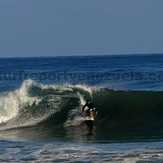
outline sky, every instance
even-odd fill
[[[0,57],[21,57],[44,56],[78,55],[103,55],[126,54],[134,54],[163,53],[163,0],[0,0]]]

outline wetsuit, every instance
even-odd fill
[[[87,102],[83,107],[82,110],[82,114],[84,111],[85,107],[89,108],[85,111],[86,115],[86,118],[89,118],[87,119],[86,120],[86,123],[89,130],[90,133],[93,129],[94,123],[94,119],[92,115],[92,111],[96,111],[97,113],[97,109],[95,109],[95,105],[92,103],[88,104]]]
[[[84,108],[87,107],[89,108],[86,110],[86,116],[90,116],[90,111],[96,110],[95,109],[95,105],[92,103],[89,104],[87,103],[83,106],[82,111],[83,112],[84,112]]]

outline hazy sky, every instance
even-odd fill
[[[0,56],[12,57],[25,56],[45,56],[68,55],[84,55],[88,54],[93,55],[100,54],[127,54],[134,53],[138,54],[151,53],[163,53],[163,0],[0,0]]]

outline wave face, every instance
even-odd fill
[[[18,140],[22,139],[28,140],[32,139],[36,140],[45,139],[43,140],[60,139],[71,139],[79,140],[83,139],[83,135],[87,133],[86,126],[84,122],[84,118],[81,114],[81,109],[87,99],[89,99],[97,106],[98,112],[98,116],[95,117],[95,133],[93,136],[93,140],[106,140],[111,141],[116,140],[137,140],[146,139],[148,140],[158,138],[162,139],[163,133],[163,129],[162,125],[163,121],[163,101],[162,103],[163,96],[163,92],[141,91],[119,91],[102,88],[98,88],[79,85],[45,85],[37,83],[31,80],[27,80],[16,90],[0,94],[0,128],[1,138]]]

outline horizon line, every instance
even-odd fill
[[[45,56],[47,55],[43,56],[45,55],[35,56],[11,56],[5,57],[7,56],[0,57],[0,59],[7,59],[22,58],[51,58],[55,57],[53,58],[58,57],[92,57],[97,56],[95,57],[100,56],[98,57],[103,56],[125,56],[130,55],[130,56],[134,55],[132,56],[149,55],[163,55],[163,53],[135,53],[131,54],[127,53],[126,54],[124,53],[122,54],[87,54],[71,55],[51,55]]]

